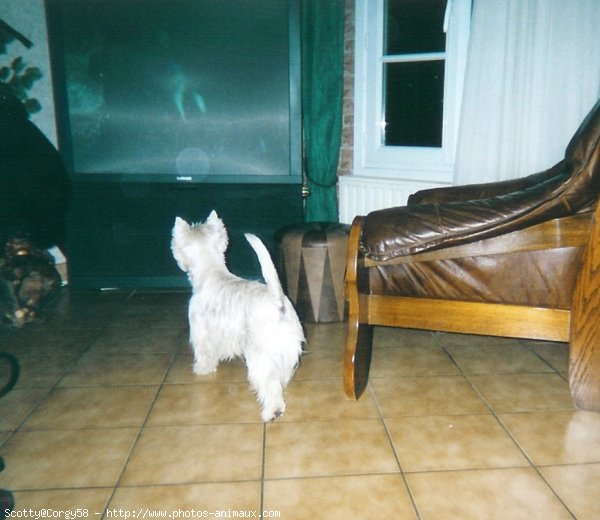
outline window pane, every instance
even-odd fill
[[[432,52],[445,52],[445,33],[442,31],[446,5],[446,0],[386,0],[386,23],[385,49],[384,53],[388,55],[393,54]]]
[[[384,68],[385,78],[385,119],[384,144],[388,146],[407,146],[442,147],[442,138],[444,71],[444,60],[430,61],[385,64]]]

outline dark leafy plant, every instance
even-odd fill
[[[38,100],[29,96],[29,91],[32,87],[34,83],[42,77],[42,73],[38,67],[27,66],[21,56],[13,59],[9,65],[0,65],[0,81],[10,87],[13,93],[24,105],[29,115],[39,112],[41,110],[41,106]],[[31,47],[32,43],[19,33],[0,19],[0,55],[7,55],[8,48],[12,41],[17,39],[27,47]]]

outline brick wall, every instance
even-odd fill
[[[343,118],[342,139],[338,169],[338,175],[347,175],[353,173],[353,142],[354,120],[353,108],[354,96],[354,65],[355,23],[354,19],[355,15],[355,0],[345,0],[345,38],[344,61],[344,84],[343,107]]]

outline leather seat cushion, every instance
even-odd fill
[[[486,302],[570,309],[573,292],[583,253],[583,247],[567,247],[554,249],[422,262],[417,262],[378,266],[368,268],[370,294]]]

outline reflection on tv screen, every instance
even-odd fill
[[[270,176],[290,175],[290,116],[288,3],[280,0],[241,0],[231,1],[197,0],[57,0],[50,3],[51,9],[59,9],[61,38],[72,151],[73,168],[76,173],[171,174],[184,180],[189,176],[247,175]]]

